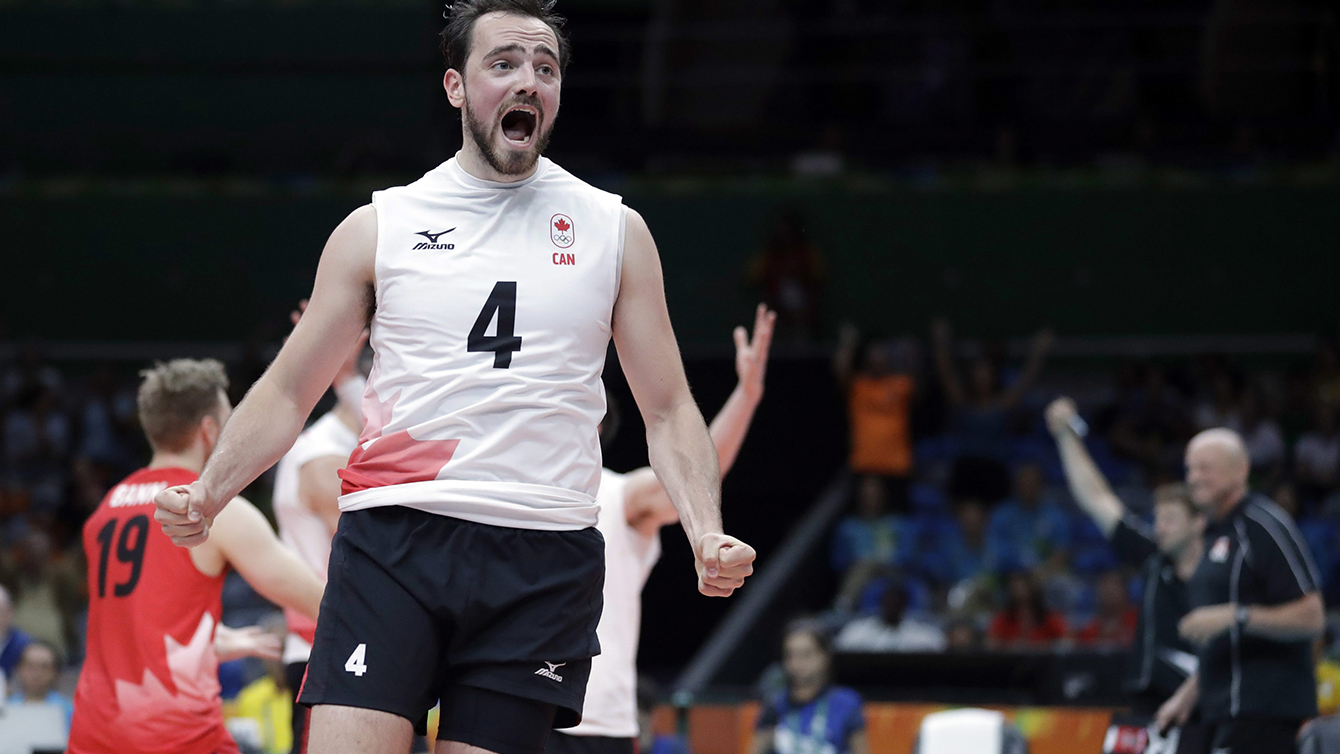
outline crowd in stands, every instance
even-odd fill
[[[1048,400],[1063,392],[1076,396],[1089,428],[1086,446],[1129,509],[1148,514],[1154,486],[1181,478],[1184,444],[1197,430],[1229,427],[1243,434],[1252,460],[1252,484],[1294,516],[1324,576],[1327,605],[1340,603],[1340,355],[1336,343],[1322,340],[1310,362],[1280,369],[1245,370],[1226,357],[1120,363],[1106,380],[1063,375],[1041,379],[1053,336],[1045,330],[1035,334],[1023,365],[1013,368],[998,350],[955,341],[947,322],[932,325],[929,360],[916,340],[864,342],[853,327],[844,327],[833,367],[849,411],[852,508],[834,527],[829,560],[840,584],[827,617],[838,651],[1038,650],[1065,647],[1121,647],[1133,640],[1142,581],[1121,565],[1095,524],[1074,505],[1041,411]]]

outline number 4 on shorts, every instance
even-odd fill
[[[357,677],[361,677],[368,670],[365,662],[366,644],[359,644],[347,660],[344,667],[347,672],[354,673]]]

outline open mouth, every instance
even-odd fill
[[[536,129],[538,117],[537,112],[529,106],[520,106],[513,108],[504,114],[501,120],[501,126],[504,137],[507,141],[517,146],[525,147],[531,143]]]

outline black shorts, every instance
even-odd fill
[[[636,739],[596,736],[576,736],[559,733],[554,733],[549,738],[543,754],[637,754]]]
[[[554,532],[490,526],[395,505],[342,513],[333,542],[326,586],[307,674],[298,702],[305,705],[329,704],[381,710],[408,718],[422,734],[428,712],[440,699],[451,700],[453,686],[480,688],[556,706],[553,727],[570,727],[579,723],[591,657],[600,652],[596,632],[601,611],[604,574],[604,542],[597,529]]]

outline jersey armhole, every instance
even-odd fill
[[[382,222],[382,213],[379,205],[387,190],[373,192],[369,203],[373,210],[377,228],[374,249],[373,272],[372,286],[373,290],[373,314],[368,323],[368,328],[372,327],[372,321],[380,307],[381,286],[378,284],[381,278],[381,269],[383,238],[386,224]]]
[[[618,300],[621,284],[627,219],[628,209],[626,205],[620,204],[619,223],[617,235],[616,260],[614,286],[614,302]]]

